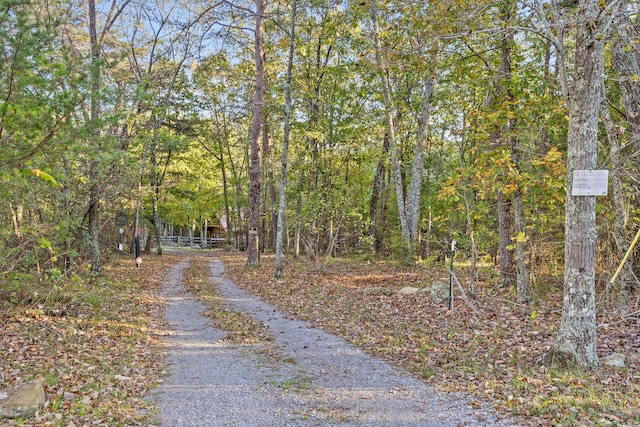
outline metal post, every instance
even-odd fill
[[[450,261],[450,266],[449,289],[449,310],[453,312],[454,302],[453,279],[453,269],[455,253],[456,240],[454,238],[451,242]]]

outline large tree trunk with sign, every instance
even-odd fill
[[[565,263],[563,308],[558,336],[544,359],[547,364],[562,366],[594,367],[598,365],[596,345],[595,270],[596,227],[595,196],[572,196],[574,170],[595,170],[597,158],[598,114],[602,96],[602,82],[604,70],[604,38],[601,32],[600,15],[602,11],[595,0],[585,0],[578,3],[576,27],[575,68],[570,92],[568,141],[566,215],[565,224]]]
[[[260,262],[259,257],[259,238],[258,229],[260,217],[260,190],[261,186],[260,171],[260,147],[259,143],[261,128],[265,84],[263,42],[264,22],[264,4],[263,0],[256,0],[255,47],[256,77],[256,83],[254,99],[253,118],[251,132],[251,155],[249,201],[249,225],[247,255],[247,266],[259,266]]]

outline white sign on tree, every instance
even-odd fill
[[[574,170],[572,187],[571,192],[571,196],[606,196],[608,191],[608,170]]]

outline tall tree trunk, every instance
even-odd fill
[[[108,32],[115,21],[131,0],[124,0],[120,7],[116,7],[115,0],[104,21],[104,26],[98,36],[96,17],[96,5],[95,0],[88,0],[88,12],[91,60],[90,69],[90,134],[91,142],[96,144],[95,157],[89,161],[89,182],[90,188],[87,214],[88,218],[88,233],[87,238],[92,257],[91,274],[102,275],[101,257],[99,239],[99,215],[101,190],[99,169],[101,165],[97,159],[101,151],[99,121],[101,114],[101,103],[100,99],[101,79],[101,47]]]
[[[384,138],[382,155],[378,162],[373,184],[369,213],[370,213],[370,220],[369,233],[373,246],[373,250],[377,253],[381,246],[381,236],[380,229],[383,225],[383,212],[385,205],[384,194],[386,191],[386,183],[385,176],[387,172],[387,167],[389,148],[389,138],[387,133]]]
[[[395,127],[393,117],[393,103],[391,97],[391,85],[389,80],[388,71],[385,60],[382,56],[383,53],[379,35],[378,12],[375,4],[375,0],[371,0],[371,16],[373,27],[373,33],[376,64],[378,68],[378,73],[381,79],[387,131],[392,162],[395,189],[403,243],[410,252],[411,237],[408,223],[407,222],[405,201],[401,167],[397,152],[396,146]]]
[[[277,230],[277,218],[276,193],[273,169],[271,165],[271,156],[272,148],[271,135],[268,124],[268,120],[265,114],[263,125],[262,138],[262,160],[264,180],[266,183],[264,190],[264,201],[262,205],[262,219],[263,217],[261,239],[263,249],[271,249],[275,250],[275,242]]]
[[[64,168],[64,181],[62,191],[62,209],[64,216],[64,231],[63,252],[62,259],[63,271],[66,272],[70,270],[72,264],[71,251],[72,242],[71,241],[71,211],[70,188],[69,183],[71,172],[69,162],[66,155],[62,155],[62,157]]]
[[[598,366],[596,346],[595,268],[596,230],[595,196],[573,196],[571,192],[574,170],[593,170],[597,166],[598,118],[602,96],[602,82],[604,74],[604,42],[606,38],[601,32],[603,14],[597,0],[581,0],[578,5],[576,19],[575,65],[570,94],[569,113],[566,197],[564,298],[559,333],[545,357],[546,362],[554,365],[587,367]]]
[[[226,229],[227,237],[227,243],[230,245],[232,242],[232,226],[231,211],[229,199],[228,181],[226,167],[226,163],[224,159],[223,147],[222,142],[222,138],[219,138],[219,145],[220,155],[219,160],[223,183],[223,194],[225,209],[226,222],[227,230]],[[226,129],[223,134],[226,135]]]
[[[98,181],[97,162],[92,162],[89,175],[92,183],[90,190],[89,202],[88,219],[89,245],[92,255],[91,274],[102,275],[101,254],[99,242],[99,198],[100,194]]]
[[[154,139],[151,143],[150,161],[152,170],[151,171],[151,175],[152,179],[151,186],[153,190],[152,201],[152,219],[154,230],[154,239],[156,246],[156,255],[162,255],[163,251],[160,238],[159,200],[160,198],[160,180],[158,174],[157,149],[157,145]],[[153,137],[155,140],[155,135]]]
[[[232,177],[232,180],[235,184],[235,205],[233,206],[234,212],[234,219],[230,223],[230,229],[234,235],[236,243],[236,250],[246,250],[246,242],[243,236],[244,236],[245,226],[240,203],[241,197],[242,199],[243,189],[238,174],[238,167],[235,163],[232,154],[230,144],[227,143],[226,147],[227,149],[227,156]]]
[[[411,179],[407,196],[407,218],[409,225],[410,238],[413,251],[417,251],[419,239],[420,205],[421,201],[422,183],[424,172],[424,158],[431,107],[431,100],[434,87],[434,76],[429,76],[425,83],[423,108],[418,120],[418,133],[417,144],[414,156]],[[437,62],[435,55],[432,59],[433,64]]]
[[[637,76],[640,75],[640,66],[639,59],[640,53],[637,46],[637,38],[632,35],[637,33],[638,29],[626,14],[624,9],[617,17],[617,31],[613,46],[613,65],[619,80],[620,90],[625,108],[625,115],[630,127],[631,141],[636,152],[640,150],[640,89],[637,82]],[[640,158],[636,155],[636,164],[640,170]]]
[[[545,81],[551,81],[552,77],[551,64],[550,62],[551,58],[551,52],[552,40],[547,39],[545,43],[545,51],[543,67],[545,79]],[[540,149],[540,154],[542,158],[547,155],[549,148],[549,130],[545,123],[541,130]]]
[[[162,226],[159,215],[159,205],[160,191],[159,187],[154,188],[154,192],[152,204],[152,217],[154,229],[154,239],[156,247],[156,255],[163,255],[163,249],[161,240],[162,230]]]
[[[418,119],[418,133],[408,190],[405,198],[404,187],[402,183],[402,170],[396,147],[395,128],[393,117],[393,102],[391,96],[391,83],[389,77],[389,73],[380,40],[380,31],[378,23],[378,11],[374,0],[372,0],[370,10],[372,22],[376,64],[382,85],[387,131],[392,162],[395,188],[405,254],[409,262],[415,262],[418,246],[418,234],[420,214],[420,206],[423,174],[424,168],[424,155],[431,104],[431,97],[434,85],[434,76],[428,76],[424,86],[424,99],[422,111]],[[435,64],[437,55],[433,55],[432,59]]]
[[[518,303],[524,304],[529,302],[531,297],[530,269],[530,237],[527,232],[526,223],[524,202],[523,197],[522,184],[517,176],[516,181],[516,191],[515,189],[512,196],[513,206],[513,222],[515,234],[516,286],[516,298]],[[515,169],[520,172],[521,156],[520,142],[517,137],[512,136],[511,151],[511,159]],[[511,129],[516,127],[515,118],[510,124]],[[508,99],[511,101],[511,94]]]
[[[510,249],[514,235],[512,201],[511,195],[505,194],[502,190],[498,190],[497,199],[499,244],[499,282],[502,286],[509,287],[516,286],[517,282],[516,263],[513,250]],[[507,105],[512,96],[510,88],[512,55],[511,48],[514,38],[514,30],[505,30],[500,39],[501,62],[498,68],[498,75],[495,79],[494,96],[491,103],[499,103]],[[508,119],[491,137],[491,144],[495,150],[510,145],[509,141],[511,137],[509,134],[512,130],[512,121]],[[501,22],[504,28],[510,28],[513,17],[513,1],[507,1],[500,6],[500,12]]]
[[[471,245],[469,276],[468,289],[471,295],[475,297],[476,294],[475,289],[475,280],[477,272],[477,265],[478,251],[474,234],[474,224],[471,217],[472,212],[470,203],[469,201],[471,197],[469,196],[467,187],[465,188],[463,194],[463,199],[465,204],[465,208],[467,225],[467,235],[469,236]]]
[[[292,108],[291,91],[292,69],[295,47],[295,39],[297,0],[292,0],[292,4],[290,30],[290,38],[285,89],[285,117],[283,141],[281,168],[281,180],[279,194],[279,202],[277,214],[277,219],[275,249],[275,277],[279,278],[283,276],[284,272],[283,245],[284,220],[286,209],[286,194],[288,167],[288,156],[291,118]]]
[[[531,297],[531,288],[529,270],[529,259],[528,252],[529,238],[526,231],[526,224],[524,210],[524,203],[521,189],[519,188],[513,193],[514,219],[514,223],[516,234],[515,238],[517,267],[516,282],[516,296],[517,302],[523,304],[529,302]]]
[[[625,110],[625,118],[629,125],[630,141],[635,152],[640,151],[640,89],[637,82],[637,77],[640,73],[639,53],[637,45],[637,37],[632,36],[638,32],[637,26],[628,18],[626,5],[617,16],[617,31],[613,46],[613,65],[619,81],[620,90]],[[631,289],[639,284],[633,279],[633,273],[637,261],[637,257],[629,257],[620,278],[620,299],[622,303],[628,303],[627,298]],[[617,186],[621,186],[620,177],[623,171],[623,163],[621,159],[620,147],[618,142],[618,147],[614,155],[614,148],[611,146],[611,157],[618,165],[612,165],[613,171],[612,175],[614,196],[614,203],[624,204],[624,199],[621,192],[617,194]],[[624,212],[623,206],[616,206],[616,240],[619,250],[628,247],[626,236],[626,222],[623,216],[618,217],[618,208],[620,213]],[[636,209],[640,204],[640,188],[636,187],[636,195],[635,199]],[[640,170],[640,158],[636,155],[636,167]],[[614,142],[611,137],[609,142]]]
[[[299,258],[301,254],[302,224],[302,192],[299,192],[296,201],[296,222],[294,236],[294,258]],[[305,170],[303,169],[300,177],[299,184],[302,189],[306,179],[305,176]]]
[[[508,197],[502,191],[498,191],[497,198],[498,223],[499,241],[498,259],[499,261],[499,282],[501,286],[510,287],[516,285],[516,276],[515,259],[513,251],[509,248],[512,243],[513,229],[512,220],[513,218],[511,206],[511,202]]]
[[[604,99],[601,108],[601,117],[608,137],[611,163],[612,193],[615,214],[614,223],[614,235],[615,245],[619,255],[620,260],[624,257],[629,247],[627,240],[626,225],[627,220],[625,210],[625,197],[622,182],[622,175],[624,167],[620,151],[621,149],[616,127],[612,120],[608,105]],[[635,278],[633,272],[633,261],[630,257],[625,263],[621,272],[618,278],[618,283],[620,283],[620,301],[623,305],[627,303],[630,289],[635,282]]]
[[[99,145],[100,132],[98,126],[98,120],[100,116],[100,104],[99,93],[101,82],[100,47],[97,34],[95,0],[89,0],[89,27],[91,47],[90,82],[90,117],[91,137],[92,143]],[[99,162],[95,159],[91,159],[89,167],[89,180],[90,186],[88,210],[87,214],[88,218],[88,241],[91,253],[92,261],[90,270],[92,274],[102,275],[101,255],[99,241],[99,208],[100,198],[99,175]],[[95,156],[99,155],[99,146],[97,146]]]
[[[265,81],[263,44],[264,38],[264,0],[256,0],[255,29],[255,51],[256,73],[256,82],[251,133],[251,154],[249,200],[249,223],[247,257],[247,266],[260,266],[259,251],[259,232],[258,234],[260,211],[260,190],[261,186],[260,167],[260,146],[259,141],[261,129],[262,113],[264,101]]]

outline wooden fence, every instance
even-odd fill
[[[203,249],[208,248],[220,248],[227,245],[227,238],[210,238],[196,237],[174,236],[164,236],[160,238],[162,246],[167,247],[180,247],[199,248]]]

